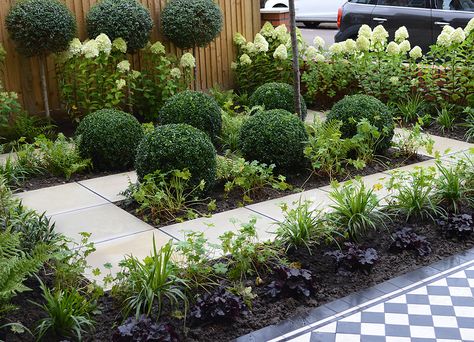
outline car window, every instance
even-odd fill
[[[391,6],[404,7],[425,8],[427,8],[425,0],[378,0],[377,5]]]
[[[436,5],[436,8],[439,9],[447,10],[464,11],[469,11],[474,12],[474,1],[472,0],[437,0],[435,1]]]
[[[348,1],[352,3],[365,4],[372,4],[372,5],[376,3],[376,0],[350,0]]]

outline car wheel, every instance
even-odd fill
[[[305,21],[304,23],[305,27],[310,28],[317,28],[320,24],[320,22],[309,21]]]

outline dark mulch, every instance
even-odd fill
[[[425,132],[429,133],[433,135],[444,137],[448,138],[462,141],[466,141],[466,134],[468,129],[467,128],[460,125],[457,125],[451,130],[442,129],[438,124],[434,123],[428,127],[424,128]]]
[[[408,224],[404,222],[393,222],[385,233],[377,232],[370,235],[365,241],[365,245],[376,249],[380,258],[370,274],[357,273],[349,274],[339,274],[335,272],[335,266],[332,259],[324,254],[328,251],[333,250],[337,247],[324,245],[312,247],[311,254],[305,249],[293,250],[288,253],[288,260],[301,263],[302,267],[311,270],[316,280],[316,292],[310,299],[298,298],[291,298],[276,300],[264,296],[264,286],[256,287],[255,278],[247,280],[246,285],[252,287],[258,296],[254,301],[253,306],[249,315],[234,322],[208,324],[201,326],[195,326],[188,322],[186,337],[182,323],[175,319],[171,319],[179,331],[183,341],[229,341],[237,337],[272,324],[276,324],[295,315],[307,312],[313,308],[372,286],[413,270],[474,247],[474,236],[465,241],[447,240],[440,234],[439,229],[434,223],[424,222]],[[391,233],[405,226],[413,228],[415,232],[426,237],[431,244],[432,254],[426,257],[420,257],[411,252],[403,252],[396,255],[388,250],[391,244]],[[95,332],[86,336],[85,341],[112,341],[111,337],[120,319],[120,305],[107,293],[101,300],[102,313],[96,317],[97,324]],[[29,280],[28,285],[34,289],[17,297],[14,302],[21,308],[9,315],[8,320],[21,322],[31,329],[34,322],[44,316],[30,301],[41,301],[36,281]],[[9,342],[34,341],[31,337],[24,335],[16,336],[10,333],[2,338]],[[268,274],[261,274],[266,285],[272,281],[272,276]],[[48,341],[61,341],[49,337]],[[472,213],[472,209],[465,212]]]

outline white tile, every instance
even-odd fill
[[[450,297],[448,296],[444,296],[430,295],[428,296],[429,300],[429,303],[432,305],[443,305],[450,306],[452,305],[452,301]]]
[[[474,341],[474,329],[462,328],[459,329],[461,337],[463,341]]]
[[[430,305],[412,304],[408,304],[408,314],[419,315],[431,315],[431,310]]]
[[[385,313],[385,321],[387,324],[400,325],[409,325],[409,321],[408,316],[407,314],[389,313]]]
[[[383,336],[385,336],[385,325],[383,324],[369,323],[362,323],[361,326],[361,334],[364,335]]]
[[[411,338],[407,337],[400,337],[390,336],[386,336],[386,342],[411,342]]]
[[[427,295],[428,293],[427,288],[428,287],[425,286],[421,287],[410,292],[410,294]]]
[[[434,327],[424,326],[410,326],[410,334],[412,338],[423,338],[432,339],[436,338],[435,333]]]
[[[472,296],[472,291],[470,287],[449,287],[449,291],[451,296],[463,297],[467,297],[471,298]]]
[[[340,321],[345,322],[351,322],[360,323],[361,321],[361,314],[359,311],[358,313],[351,315],[340,320]]]
[[[350,334],[344,334],[340,333],[336,335],[336,337],[335,342],[360,342],[361,340],[361,339],[360,335]]]
[[[97,243],[103,241],[125,236],[149,230],[153,230],[154,228],[127,212],[112,204],[105,204],[89,208],[55,215],[51,217],[55,224],[56,231],[61,233],[77,242],[82,238],[78,233],[86,232],[91,233],[90,241]]]
[[[204,232],[207,239],[212,243],[220,243],[219,236],[228,231],[232,231],[236,232],[240,229],[242,224],[249,223],[252,219],[256,218],[256,228],[259,240],[262,241],[271,240],[275,238],[275,234],[273,234],[277,228],[276,222],[270,219],[245,208],[241,208],[213,215],[211,218],[201,218],[160,228],[163,231],[179,239],[183,239],[188,231],[195,231]]]
[[[306,333],[308,334],[301,335],[295,338],[290,340],[292,342],[310,342],[311,340],[311,333]]]
[[[384,303],[381,303],[374,306],[370,307],[363,311],[367,312],[384,313]]]
[[[436,286],[447,287],[447,283],[446,278],[441,278],[443,279],[440,279],[434,282],[429,284],[431,286]]]
[[[432,316],[433,322],[435,327],[457,328],[458,326],[457,320],[456,317],[446,316],[440,316],[434,315]]]
[[[402,295],[397,297],[396,297],[392,299],[390,299],[389,303],[397,303],[406,304],[407,302],[406,295]]]
[[[454,306],[455,315],[458,317],[463,317],[474,318],[474,310],[472,307],[468,307]]]
[[[304,201],[308,201],[312,203],[310,207],[312,209],[320,208],[321,209],[325,208],[331,202],[328,196],[328,193],[317,189],[307,191],[260,203],[250,205],[245,208],[247,208],[278,221],[284,221],[285,216],[281,208],[282,204],[286,205],[289,209],[293,209],[297,207],[299,202],[303,203]]]
[[[95,206],[108,203],[106,200],[95,194],[77,183],[70,183],[62,185],[55,186],[27,192],[19,193],[15,195],[17,197],[22,200],[23,204],[28,207],[35,210],[40,213],[46,212],[49,216],[65,212],[92,207]]]
[[[335,333],[337,328],[337,322],[333,322],[325,326],[321,327],[316,330],[316,332],[327,333]]]
[[[125,199],[125,197],[119,194],[127,189],[129,185],[129,182],[135,183],[137,180],[137,176],[135,171],[123,173],[102,177],[81,181],[79,183],[94,192],[112,202],[116,202]]]

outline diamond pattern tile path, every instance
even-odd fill
[[[312,324],[269,341],[313,342],[318,341],[324,342],[373,341],[408,341],[417,342],[440,341],[463,342],[474,341],[474,260],[450,271],[444,273],[420,284],[415,284],[404,291],[399,291],[380,300],[375,299],[368,305],[364,305]]]

